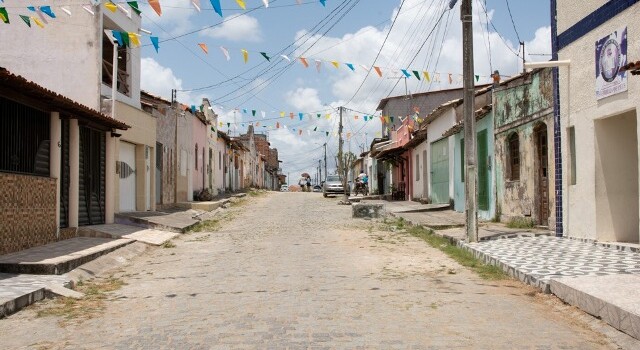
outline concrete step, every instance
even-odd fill
[[[231,202],[230,198],[214,201],[190,202],[184,202],[176,203],[174,207],[184,209],[190,209],[204,211],[212,211],[223,206],[223,205]]]
[[[60,275],[96,258],[134,242],[132,239],[116,239],[85,237],[76,237],[67,240],[56,242],[1,256],[0,257],[0,272],[20,274],[41,274]]]
[[[640,305],[637,294],[640,289],[640,275],[628,274],[596,276],[569,277],[552,279],[550,283],[551,292],[566,303],[576,306],[586,312],[601,319],[617,329],[628,334],[636,339],[640,339]]]
[[[188,231],[188,229],[197,224],[200,220],[193,218],[201,213],[193,210],[184,210],[186,211],[170,212],[141,212],[121,213],[115,214],[115,223],[120,224],[134,226],[151,229],[154,229],[179,233],[184,233]]]
[[[67,276],[47,275],[21,275],[0,273],[0,319],[14,313],[18,310],[45,298],[51,293],[55,293],[63,288],[71,288],[72,282]]]
[[[142,227],[118,224],[105,224],[101,225],[83,226],[78,229],[78,235],[82,237],[93,237],[115,239],[125,238],[156,246],[161,245],[167,241],[172,239],[181,234],[176,232],[175,232],[144,228]]]

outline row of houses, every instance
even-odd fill
[[[85,14],[66,18],[64,23],[75,28],[62,34],[51,25],[44,30],[34,30],[26,26],[10,25],[3,28],[0,39],[5,42],[20,42],[20,47],[0,47],[0,188],[0,255],[76,236],[79,226],[113,223],[117,214],[135,211],[151,211],[178,203],[210,198],[218,194],[252,187],[277,189],[282,181],[277,150],[271,147],[266,136],[258,134],[250,127],[246,134],[234,138],[217,130],[218,118],[205,98],[200,106],[188,106],[140,91],[140,49],[117,45],[110,34],[114,31],[137,33],[141,31],[140,15],[121,6],[114,13],[96,5],[94,15]],[[20,7],[20,2],[7,0],[7,6]]]

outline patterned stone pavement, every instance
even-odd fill
[[[274,193],[229,210],[218,231],[186,234],[174,240],[176,247],[151,249],[114,274],[126,285],[109,295],[101,312],[92,318],[38,317],[38,311],[48,308],[54,301],[42,303],[0,321],[0,334],[12,334],[0,339],[0,348],[95,349],[378,349],[620,349],[620,342],[593,329],[584,319],[584,315],[516,281],[486,281],[464,268],[424,242],[405,233],[390,231],[378,222],[351,219],[351,207],[336,205],[337,198],[324,199],[318,193]]]
[[[525,282],[536,286],[549,293],[549,279],[572,276],[602,276],[616,274],[640,274],[640,254],[627,249],[623,250],[591,243],[570,239],[545,236],[537,237],[522,237],[511,239],[499,239],[476,243],[465,244],[480,254],[486,261],[506,268],[513,275]]]

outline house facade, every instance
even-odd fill
[[[108,191],[113,189],[113,179],[108,179],[109,163],[115,164],[114,141],[119,133],[130,127],[124,123],[114,119],[1,68],[0,69],[0,176],[0,237],[0,255],[9,253],[77,236],[77,228],[82,225],[105,223],[109,215],[113,217],[114,197],[108,195]]]
[[[538,69],[515,77],[501,83],[494,88],[493,99],[493,117],[495,129],[495,169],[498,212],[504,222],[516,217],[530,218],[534,224],[555,228],[555,184],[553,177],[555,167],[554,158],[553,123],[553,78],[551,69]]]
[[[0,61],[7,69],[30,80],[37,80],[39,85],[57,92],[92,109],[100,111],[132,127],[104,141],[109,155],[114,154],[114,161],[106,161],[106,192],[105,223],[114,222],[114,213],[130,211],[153,210],[155,206],[155,176],[151,176],[151,169],[155,169],[155,137],[156,129],[155,118],[142,110],[140,102],[140,49],[115,45],[114,38],[107,34],[112,30],[134,33],[140,33],[141,16],[132,11],[119,10],[115,12],[105,11],[103,6],[92,6],[93,15],[86,12],[65,19],[65,23],[74,28],[63,35],[53,30],[33,30],[27,26],[17,25],[6,26],[0,33],[0,39],[4,42],[21,42],[20,50],[7,46],[0,47]],[[24,6],[23,2],[15,0],[6,0],[4,6],[19,8]],[[113,80],[116,86],[115,100],[111,97]],[[117,50],[116,61],[113,52]],[[113,78],[114,65],[116,73]]]
[[[568,66],[556,68],[558,84],[554,95],[559,96],[559,103],[555,111],[554,136],[556,143],[556,165],[561,158],[562,167],[557,169],[556,182],[561,179],[562,187],[556,190],[558,201],[557,233],[570,237],[601,241],[626,242],[638,243],[640,239],[638,144],[638,111],[640,107],[640,79],[619,69],[628,61],[637,61],[640,54],[640,23],[637,19],[640,8],[638,1],[611,1],[585,0],[575,7],[575,2],[567,0],[552,0],[552,44],[554,59],[571,61]]]

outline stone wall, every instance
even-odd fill
[[[28,175],[4,173],[0,173],[0,255],[9,253],[56,241],[56,205],[57,201],[56,190],[56,179]]]

